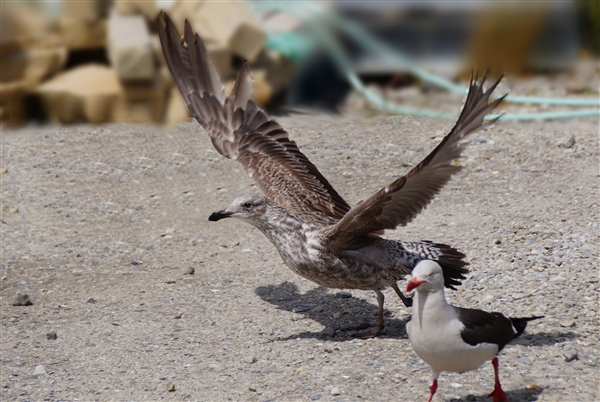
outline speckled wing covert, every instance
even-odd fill
[[[217,151],[228,158],[238,160],[265,195],[301,218],[316,222],[333,223],[341,218],[350,210],[349,206],[317,169],[289,138],[287,132],[276,122],[270,119],[267,115],[252,99],[252,80],[249,67],[246,62],[239,72],[230,96],[226,96],[221,81],[203,41],[186,20],[183,39],[166,13],[160,12],[158,19],[158,32],[167,64],[191,114],[208,133]]]
[[[360,238],[368,234],[387,229],[394,229],[399,226],[404,226],[414,219],[431,201],[434,197],[461,167],[451,163],[460,156],[465,146],[458,142],[469,134],[493,122],[484,123],[484,117],[496,107],[503,99],[502,97],[489,103],[490,96],[502,78],[497,81],[484,93],[483,87],[486,76],[479,81],[477,77],[471,77],[469,92],[459,119],[452,130],[430,154],[407,174],[377,192],[361,203],[351,209],[341,220],[331,227],[324,230],[324,237],[333,250],[341,251],[361,243]]]

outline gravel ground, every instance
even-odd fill
[[[219,156],[197,124],[180,124],[169,131],[124,125],[24,129],[2,133],[2,294],[1,400],[148,400],[341,401],[426,400],[431,371],[411,350],[404,327],[411,313],[392,292],[387,292],[386,329],[378,339],[359,340],[352,337],[358,327],[375,323],[377,306],[373,292],[327,290],[299,277],[284,266],[274,247],[256,230],[238,221],[207,222],[208,216],[242,194],[257,190],[238,164]],[[598,401],[598,353],[598,119],[498,125],[474,135],[462,161],[464,168],[415,222],[386,236],[411,240],[427,239],[453,245],[467,254],[473,272],[457,292],[446,292],[453,304],[519,316],[541,314],[546,318],[529,324],[526,334],[501,352],[501,376],[510,401]],[[278,118],[308,156],[349,202],[357,203],[420,161],[440,140],[453,123],[409,117],[379,117],[366,120],[304,115]],[[491,363],[463,375],[442,373],[436,401],[485,401],[494,384]],[[30,295],[33,306],[13,306],[17,293]]]

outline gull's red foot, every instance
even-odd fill
[[[504,391],[499,387],[495,387],[494,390],[487,396],[495,398],[492,400],[495,402],[508,402],[508,399]]]

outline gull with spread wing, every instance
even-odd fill
[[[322,286],[331,288],[373,290],[377,296],[379,310],[376,328],[363,336],[377,336],[383,328],[383,288],[392,287],[408,308],[413,300],[404,296],[397,285],[423,259],[435,260],[442,267],[446,287],[453,289],[468,271],[464,254],[449,246],[428,241],[395,241],[381,237],[384,231],[408,224],[418,215],[461,167],[452,163],[461,153],[464,147],[459,141],[469,134],[485,126],[484,117],[500,103],[502,98],[490,102],[490,97],[500,80],[491,85],[487,91],[483,90],[484,79],[472,78],[465,105],[454,128],[429,155],[409,172],[354,207],[348,204],[290,139],[287,132],[252,100],[252,80],[249,67],[246,62],[239,71],[230,95],[225,94],[221,80],[202,40],[186,20],[183,39],[167,14],[162,11],[158,18],[159,37],[167,64],[191,114],[208,133],[216,150],[226,157],[239,161],[264,194],[243,195],[225,209],[209,215],[210,222],[233,217],[247,222],[257,228],[274,244],[286,265],[297,274]]]

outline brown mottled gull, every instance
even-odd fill
[[[489,103],[489,98],[499,81],[483,92],[484,80],[472,79],[469,92],[461,114],[454,128],[428,156],[408,173],[354,207],[350,207],[288,136],[287,132],[252,101],[252,81],[248,64],[243,64],[230,95],[225,94],[221,81],[203,42],[186,20],[183,39],[166,13],[162,12],[158,18],[159,34],[166,61],[190,112],[208,133],[217,151],[226,157],[239,161],[265,195],[249,195],[238,198],[226,209],[214,213],[208,218],[213,222],[228,217],[242,219],[259,229],[276,247],[287,266],[297,274],[328,288],[375,290],[379,306],[377,328],[365,336],[377,336],[383,327],[383,288],[392,287],[407,307],[412,301],[401,293],[397,285],[423,259],[435,260],[443,268],[445,287],[454,288],[468,271],[464,254],[449,246],[428,241],[412,242],[390,240],[381,237],[384,230],[406,225],[416,217],[460,168],[451,162],[462,153],[461,139],[485,125],[484,117],[500,103],[501,98]]]

